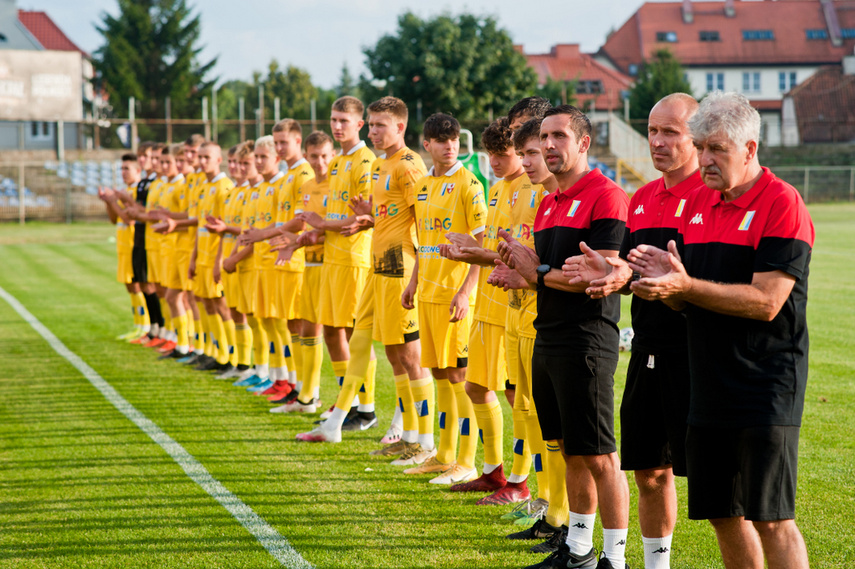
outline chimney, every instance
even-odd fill
[[[825,18],[829,34],[829,37],[833,46],[838,47],[842,46],[842,36],[836,9],[832,0],[820,0],[820,1]]]
[[[682,9],[682,19],[685,24],[691,24],[693,21],[693,9],[692,5],[691,0],[683,0]]]
[[[735,11],[734,0],[726,0],[724,10],[725,16],[729,18],[735,17]]]
[[[575,59],[580,57],[580,48],[579,44],[556,44],[551,50],[551,54],[555,57],[561,59]]]
[[[842,61],[843,74],[849,76],[855,75],[855,50],[853,50],[853,54],[844,57]]]

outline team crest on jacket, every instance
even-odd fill
[[[449,195],[453,192],[455,188],[455,184],[453,183],[445,183],[441,186],[441,190],[440,195],[442,196]]]

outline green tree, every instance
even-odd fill
[[[265,102],[265,120],[272,120],[274,116],[274,100],[278,97],[280,101],[280,113],[282,118],[310,119],[310,102],[317,97],[317,91],[308,72],[293,65],[288,65],[286,69],[281,69],[277,60],[273,59],[268,66],[268,73],[266,78],[256,80],[256,92],[259,84],[263,85]]]
[[[515,50],[509,34],[498,27],[495,19],[465,14],[459,16],[443,15],[425,21],[409,11],[398,17],[398,28],[395,34],[383,36],[374,47],[364,49],[369,76],[361,76],[360,87],[367,103],[389,93],[406,101],[414,118],[419,115],[415,111],[420,103],[423,118],[437,111],[453,113],[459,120],[484,119],[492,113],[496,116],[504,114],[516,101],[535,90],[536,76],[523,55]]]
[[[547,99],[554,105],[565,104],[576,105],[576,88],[577,80],[560,80],[547,76],[546,81],[543,85],[539,85],[536,90],[536,95]]]
[[[668,49],[661,49],[655,53],[652,60],[643,62],[639,68],[635,83],[630,91],[630,116],[633,126],[641,133],[646,135],[647,131],[646,125],[650,110],[663,97],[671,93],[682,92],[692,95],[690,83],[686,80],[684,71],[680,63]]]
[[[116,116],[128,116],[127,99],[133,95],[140,103],[138,116],[145,118],[163,118],[166,97],[170,97],[172,114],[176,118],[195,118],[201,116],[201,98],[210,91],[217,78],[208,78],[216,62],[216,58],[206,63],[199,63],[200,16],[192,11],[185,0],[118,0],[119,10],[117,17],[104,12],[96,29],[104,37],[104,44],[95,51],[93,58],[100,84],[109,95],[109,102]]]
[[[339,97],[347,95],[355,96],[359,98],[360,96],[358,87],[354,78],[350,73],[347,63],[345,62],[342,67],[339,83],[335,86],[334,90]]]

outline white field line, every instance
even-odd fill
[[[188,476],[206,492],[221,504],[272,556],[289,569],[313,569],[312,565],[293,548],[285,537],[280,534],[263,519],[211,475],[203,465],[174,440],[127,401],[89,365],[69,349],[16,299],[0,286],[0,296],[29,324],[40,334],[57,353],[71,363],[103,396],[165,451],[185,472]]]

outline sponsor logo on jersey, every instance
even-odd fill
[[[497,202],[497,198],[493,198],[489,203],[490,206],[495,206]]]
[[[519,192],[518,190],[514,192],[510,203],[511,203],[511,207],[514,207],[517,200],[518,198]]]
[[[372,176],[372,180],[375,181],[379,180],[379,173],[375,171],[375,172]]]
[[[644,214],[644,210],[643,205],[639,205],[634,212],[634,215],[637,215]]]
[[[422,224],[423,228],[427,231],[438,230],[443,230],[447,231],[451,229],[451,225],[452,223],[450,218],[440,218],[426,218],[422,220]]]
[[[269,187],[266,192],[265,195],[266,196],[273,196],[274,194],[274,189],[273,187]]]
[[[544,217],[548,216],[551,212],[551,207],[549,207],[544,213]]]
[[[567,215],[567,217],[574,217],[582,201],[578,200],[573,200],[573,201]]]
[[[326,208],[327,206],[328,200],[328,196],[325,195],[323,198],[323,207]]]
[[[440,250],[439,245],[434,245],[436,246],[419,246],[419,253],[430,254],[439,254]]]
[[[686,201],[686,199],[681,199],[677,208],[675,212],[675,217],[681,217],[681,216],[683,212]]]
[[[427,194],[419,194],[417,198],[418,201],[426,201],[427,199]]]
[[[352,166],[352,162],[346,162],[344,171],[347,172],[351,170]]]
[[[748,211],[745,215],[743,219],[738,228],[739,231],[746,231],[748,230],[755,215],[756,211]]]
[[[694,215],[690,221],[690,224],[703,224],[702,213],[698,213]]]
[[[287,179],[287,183],[292,183],[294,179],[294,175],[292,174],[293,175],[289,175]]]

